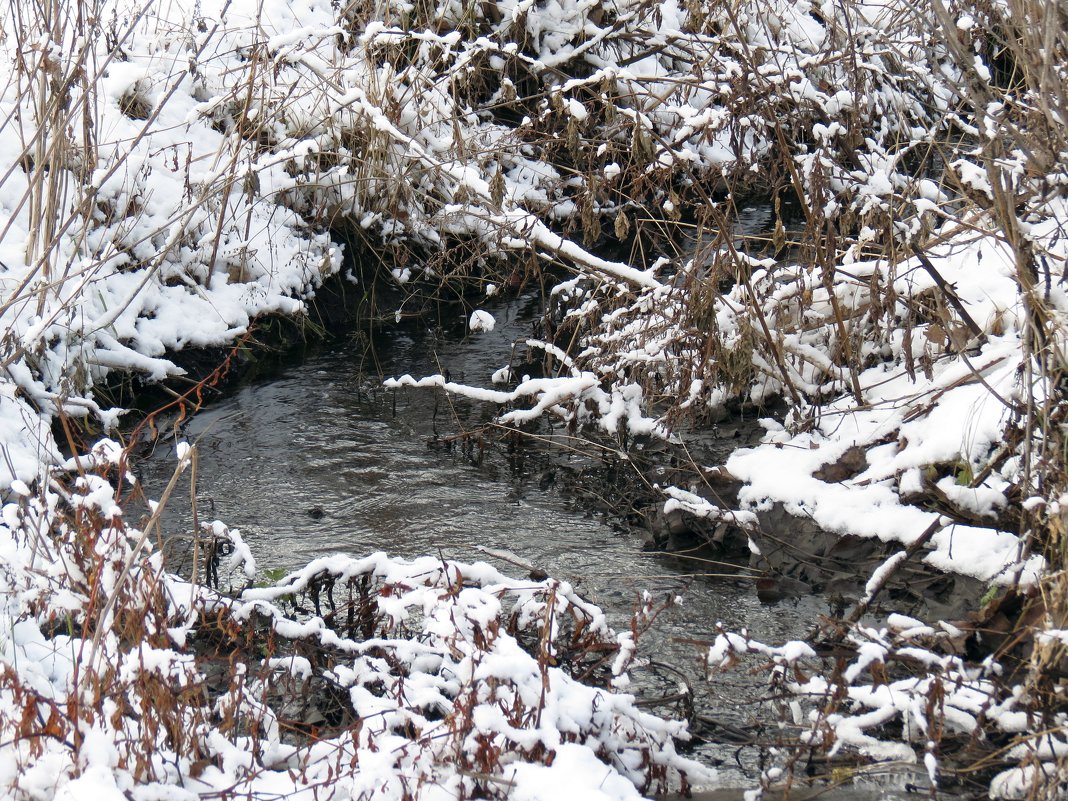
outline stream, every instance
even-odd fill
[[[661,665],[656,682],[634,670],[635,690],[656,694],[674,693],[680,678],[695,692],[695,707],[727,741],[756,735],[753,703],[766,694],[765,677],[743,668],[706,682],[698,642],[711,640],[713,624],[748,628],[757,639],[775,643],[800,636],[818,614],[828,613],[827,601],[813,595],[769,605],[759,600],[750,581],[730,576],[723,567],[642,550],[642,537],[615,525],[611,515],[595,512],[563,482],[552,481],[553,465],[598,467],[598,455],[555,451],[544,447],[487,443],[481,460],[444,445],[441,437],[491,421],[495,409],[430,392],[381,390],[381,376],[450,372],[452,379],[490,386],[489,376],[503,364],[514,341],[530,335],[539,302],[536,293],[484,307],[498,320],[494,331],[465,336],[465,315],[431,329],[408,323],[367,342],[365,334],[334,343],[279,368],[275,375],[242,385],[196,415],[185,428],[186,439],[199,442],[198,482],[200,519],[220,519],[240,530],[262,570],[296,569],[318,556],[339,552],[363,554],[381,550],[397,556],[436,554],[462,561],[489,561],[507,574],[522,575],[524,570],[480,549],[508,552],[572,585],[603,609],[616,629],[629,627],[631,612],[644,591],[658,597],[681,596],[680,606],[662,615],[640,644]],[[693,756],[718,767],[728,784],[754,781],[758,749],[711,741],[697,744]],[[174,469],[174,450],[162,441],[137,467],[149,497],[158,497]],[[191,531],[189,502],[173,501],[163,522],[170,533]],[[724,457],[740,441],[723,440]]]
[[[409,373],[416,377],[448,370],[452,379],[490,387],[490,375],[507,361],[512,342],[528,337],[541,305],[537,292],[483,306],[497,318],[494,331],[466,335],[466,314],[456,307],[436,326],[407,322],[368,338],[366,332],[323,346],[279,366],[273,375],[240,385],[193,417],[185,428],[186,439],[198,441],[198,507],[201,520],[221,519],[240,531],[262,570],[296,569],[318,556],[339,552],[361,555],[378,550],[405,557],[433,554],[464,561],[488,560],[503,572],[521,576],[525,571],[479,549],[505,551],[567,582],[605,610],[613,627],[626,629],[641,592],[681,595],[682,604],[664,614],[640,643],[639,654],[655,655],[652,667],[631,671],[636,694],[652,698],[676,693],[681,679],[694,691],[694,706],[704,722],[691,756],[718,768],[723,785],[752,786],[759,777],[759,748],[740,739],[775,740],[774,722],[768,720],[766,673],[743,666],[706,681],[698,642],[711,640],[717,621],[773,644],[801,637],[818,615],[829,613],[827,600],[813,595],[767,604],[759,600],[751,583],[718,566],[642,550],[642,537],[589,504],[589,494],[572,494],[566,480],[554,480],[554,466],[597,468],[597,454],[488,441],[481,459],[444,444],[446,436],[490,421],[496,410],[487,405],[446,398],[436,390],[383,390],[381,377]],[[161,438],[154,453],[136,466],[148,496],[158,497],[175,467],[174,449]],[[189,496],[172,500],[163,519],[169,534],[191,531]],[[746,424],[741,438],[724,438],[719,459],[758,433],[758,426]],[[653,710],[669,716],[674,710],[666,705]]]

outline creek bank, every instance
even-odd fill
[[[789,513],[781,502],[757,513],[759,527],[742,529],[724,521],[713,521],[677,508],[665,514],[662,500],[648,499],[646,519],[649,532],[646,548],[670,553],[699,554],[713,558],[737,560],[762,576],[756,589],[770,601],[779,597],[817,593],[832,599],[832,607],[844,609],[859,600],[873,571],[901,548],[880,541],[826,531],[809,519]],[[905,565],[883,590],[879,606],[918,618],[962,621],[978,610],[988,585],[974,577],[937,570],[916,559]],[[730,504],[742,485],[721,468],[705,472],[705,484],[692,489],[695,494],[725,510],[738,508]]]
[[[529,294],[491,305],[500,326],[489,334],[465,337],[464,314],[445,310],[434,324],[389,324],[371,372],[350,338],[279,367],[269,380],[248,377],[186,424],[184,437],[199,441],[203,509],[241,525],[245,539],[267,565],[295,568],[310,559],[342,548],[359,553],[383,548],[410,556],[435,552],[486,559],[472,544],[511,553],[550,574],[572,580],[583,594],[605,607],[616,630],[626,627],[636,589],[645,586],[686,598],[663,632],[646,635],[657,657],[644,686],[647,703],[678,704],[693,723],[697,756],[742,784],[753,782],[766,745],[776,740],[774,710],[759,708],[768,688],[762,677],[710,687],[693,670],[698,648],[707,647],[713,622],[744,628],[767,640],[782,641],[802,637],[817,616],[843,616],[821,582],[828,580],[812,571],[793,546],[778,553],[762,538],[765,566],[749,551],[749,532],[679,512],[662,515],[664,498],[652,484],[687,486],[734,509],[740,484],[722,470],[696,470],[693,465],[723,463],[737,447],[756,443],[764,431],[757,420],[741,416],[686,433],[686,448],[644,438],[632,439],[626,447],[606,442],[576,455],[576,440],[559,431],[546,435],[562,448],[550,450],[493,426],[494,408],[435,392],[381,390],[379,372],[446,370],[472,381],[499,366],[500,344],[524,337],[542,308],[540,298]],[[761,528],[790,543],[835,552],[837,538],[812,528],[797,536],[798,522],[780,510],[761,520]],[[641,554],[634,532],[666,533],[675,554]],[[734,567],[695,567],[694,557],[734,563]],[[682,669],[688,693],[666,692]],[[300,713],[313,723],[330,709],[308,709]],[[752,581],[752,566],[767,574],[770,586]],[[737,773],[730,768],[738,748],[745,752]],[[858,585],[841,585],[835,591],[844,597]],[[170,460],[162,460],[162,479],[170,474]],[[172,521],[170,530],[189,530],[187,524]],[[151,471],[141,471],[151,492]]]
[[[382,390],[378,368],[419,372],[442,368],[471,380],[499,368],[503,344],[527,336],[542,307],[535,291],[488,304],[498,323],[493,332],[466,337],[461,314],[442,313],[445,330],[411,321],[392,326],[379,343],[375,370],[351,339],[341,338],[264,376],[235,385],[184,424],[183,438],[198,442],[198,502],[203,520],[215,515],[237,527],[262,566],[284,571],[336,552],[369,553],[383,549],[404,558],[441,553],[450,558],[496,562],[500,554],[567,581],[604,611],[616,631],[626,631],[645,590],[658,602],[679,596],[684,602],[661,615],[653,629],[642,635],[640,652],[652,655],[652,663],[634,671],[634,685],[644,706],[693,716],[693,757],[719,768],[731,783],[751,784],[759,774],[760,743],[770,718],[754,711],[767,690],[763,676],[741,676],[714,686],[705,681],[700,654],[717,620],[776,641],[794,638],[825,606],[816,595],[770,608],[755,595],[744,570],[706,566],[689,560],[643,552],[633,528],[617,515],[638,479],[631,459],[615,458],[616,449],[583,448],[557,430],[557,448],[492,427],[494,408],[436,393]],[[135,466],[147,494],[157,496],[174,469],[170,449],[162,446]],[[193,530],[187,502],[175,498],[166,511],[165,530],[179,534]],[[191,553],[182,540],[172,552],[172,565],[189,574]],[[657,442],[631,447],[631,457],[667,458]],[[520,573],[512,562],[501,568]]]
[[[137,374],[113,373],[95,392],[110,404],[128,409],[121,428],[122,436],[138,435],[137,455],[143,457],[154,449],[156,437],[162,432],[181,433],[191,415],[244,386],[273,379],[287,369],[334,347],[349,347],[361,353],[358,370],[368,378],[367,392],[377,391],[373,384],[384,376],[376,352],[395,335],[406,339],[428,329],[438,337],[462,337],[466,332],[465,320],[474,306],[471,297],[475,284],[442,283],[414,280],[402,286],[376,267],[377,255],[364,253],[364,258],[348,255],[342,269],[325,279],[317,289],[302,299],[303,310],[290,314],[270,314],[253,319],[246,333],[230,346],[203,348],[189,347],[166,354],[182,374],[153,381]],[[88,443],[101,434],[91,419],[84,419],[84,430],[74,432]],[[53,423],[57,441],[66,445],[66,436],[58,419]]]
[[[685,560],[708,558],[734,564],[740,577],[760,575],[755,592],[765,601],[814,593],[828,597],[832,609],[848,607],[863,593],[866,577],[895,550],[883,542],[827,532],[809,519],[792,515],[780,503],[758,513],[759,529],[741,529],[727,520],[713,520],[677,508],[665,513],[662,486],[681,486],[724,511],[736,509],[742,484],[722,466],[734,450],[758,443],[764,431],[756,415],[784,415],[784,406],[774,404],[767,409],[737,408],[714,422],[698,422],[678,431],[680,446],[645,437],[624,444],[594,441],[595,458],[584,460],[532,457],[523,469],[542,491],[555,484],[562,496],[602,514],[617,527],[642,537],[645,549]],[[172,402],[173,392],[185,392],[190,384],[208,384],[218,398],[237,387],[267,380],[336,342],[347,341],[365,350],[369,375],[384,375],[375,345],[397,335],[405,337],[430,328],[449,338],[464,337],[466,316],[473,304],[459,292],[446,299],[426,284],[414,292],[350,264],[307,299],[305,315],[273,315],[255,322],[250,336],[236,348],[180,351],[172,359],[188,373],[182,380],[165,382],[163,392],[125,382],[108,389],[116,400],[137,398],[136,408],[151,416],[161,403],[174,407],[162,419],[183,420],[188,412]],[[907,566],[886,588],[884,597],[898,611],[924,618],[962,620],[974,609],[987,588],[977,579],[927,568],[917,561]],[[521,298],[497,301],[504,308],[524,306],[528,321],[512,328],[512,372],[540,373],[543,359],[522,343],[523,326],[535,333],[552,312],[529,291]],[[435,418],[427,447],[467,453],[476,439],[483,443],[500,436],[483,413],[453,429]],[[314,521],[329,512],[312,503],[304,511]],[[505,448],[513,453],[517,442],[504,434]],[[461,364],[453,373],[463,378],[472,373]],[[573,449],[566,437],[558,444]],[[408,308],[399,321],[397,308]]]
[[[562,470],[553,473],[553,479],[564,483],[565,491],[616,519],[620,525],[642,537],[645,549],[684,560],[705,559],[735,563],[740,574],[759,577],[753,584],[760,599],[770,602],[810,594],[824,596],[839,615],[861,599],[871,573],[901,548],[896,544],[828,531],[809,518],[790,513],[781,502],[757,512],[757,526],[736,526],[728,515],[719,519],[676,506],[665,512],[664,487],[679,486],[727,513],[739,508],[739,494],[744,485],[724,466],[732,451],[756,445],[765,431],[755,415],[782,413],[781,406],[769,410],[737,412],[717,423],[674,432],[682,441],[677,444],[643,441],[627,452],[626,469],[618,469],[593,477]],[[984,581],[963,574],[943,571],[922,562],[922,553],[902,566],[883,588],[872,613],[881,608],[927,620],[974,621],[989,587]],[[833,481],[835,465],[824,476]]]

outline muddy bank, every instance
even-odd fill
[[[833,616],[842,617],[858,602],[872,573],[902,546],[877,540],[828,532],[809,519],[790,514],[780,503],[757,513],[758,527],[739,528],[729,518],[716,520],[677,508],[665,513],[664,486],[678,486],[723,510],[738,510],[741,484],[723,465],[734,450],[758,444],[765,430],[756,418],[783,413],[781,406],[764,410],[737,410],[721,421],[674,432],[682,441],[675,445],[659,441],[639,441],[628,451],[627,458],[587,473],[561,467],[550,470],[549,477],[561,484],[564,492],[605,513],[642,540],[644,549],[687,561],[709,560],[732,564],[749,578],[759,598],[767,602],[812,595],[821,596]],[[967,621],[978,609],[988,584],[969,576],[944,572],[923,563],[922,549],[890,578],[869,612],[897,612],[924,619]]]
[[[742,530],[728,522],[713,522],[677,509],[665,515],[662,500],[649,493],[635,502],[647,531],[646,549],[736,561],[749,567],[758,578],[757,591],[767,600],[813,594],[824,596],[839,617],[862,597],[866,583],[877,567],[902,548],[898,545],[826,531],[809,519],[792,515],[780,504],[758,514],[759,528]],[[903,564],[883,589],[871,612],[898,612],[922,619],[965,620],[979,608],[988,584],[968,576],[940,571],[922,563],[923,553]],[[702,471],[703,481],[691,491],[723,509],[737,508],[733,503],[741,486],[723,467]],[[696,470],[674,475],[675,479],[697,476]]]

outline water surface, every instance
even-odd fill
[[[359,555],[381,550],[400,557],[434,554],[465,561],[493,560],[479,547],[510,552],[557,578],[568,580],[607,613],[614,627],[625,628],[641,593],[682,596],[682,606],[661,618],[642,649],[664,668],[635,671],[636,689],[652,697],[672,692],[680,679],[694,689],[702,716],[745,732],[758,733],[758,701],[768,695],[763,676],[743,668],[706,682],[696,642],[711,639],[717,621],[731,628],[747,627],[758,640],[777,642],[799,637],[828,606],[815,596],[765,606],[747,581],[703,574],[723,572],[721,567],[643,552],[640,537],[568,495],[565,482],[545,480],[554,465],[597,467],[598,455],[486,442],[481,459],[444,443],[457,432],[473,431],[496,414],[493,407],[449,399],[435,390],[382,390],[381,375],[423,375],[448,371],[452,379],[489,387],[492,372],[506,363],[512,342],[529,336],[541,300],[531,293],[515,301],[484,306],[498,319],[494,332],[465,336],[466,311],[456,308],[432,325],[408,324],[374,339],[356,335],[280,370],[277,376],[238,388],[193,418],[184,434],[199,443],[199,511],[202,519],[221,519],[240,530],[262,569],[296,569],[317,556],[341,552]],[[754,780],[758,749],[722,741],[699,745],[694,756],[717,766],[729,784]],[[173,468],[173,450],[162,445],[140,468],[146,489],[157,496]],[[190,530],[188,509],[175,502],[165,522],[171,534]],[[522,574],[524,570],[496,561],[501,572]]]

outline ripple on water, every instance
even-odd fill
[[[764,681],[741,670],[708,684],[699,668],[696,641],[709,639],[717,620],[731,627],[747,626],[756,638],[779,641],[798,636],[827,605],[812,597],[767,608],[743,582],[690,575],[708,568],[642,552],[638,538],[617,531],[606,521],[562,497],[555,486],[540,490],[535,457],[489,448],[480,467],[442,448],[427,448],[434,433],[455,431],[454,412],[469,426],[488,418],[494,410],[462,403],[452,407],[429,391],[400,393],[395,398],[360,376],[360,358],[341,345],[289,368],[272,380],[242,388],[193,418],[187,436],[199,441],[200,516],[215,516],[240,529],[262,568],[298,568],[315,557],[339,551],[360,554],[381,550],[408,557],[431,553],[468,561],[487,559],[478,546],[510,551],[557,577],[572,582],[605,610],[614,626],[625,628],[640,592],[682,595],[683,606],[664,618],[646,644],[659,661],[669,664],[702,694],[698,703],[712,716],[739,726],[750,723],[751,703],[765,694]],[[529,319],[506,305],[494,332],[477,339],[455,336],[437,344],[431,335],[417,332],[381,347],[377,355],[387,374],[430,374],[441,366],[484,386],[511,341],[529,334]],[[173,468],[173,449],[162,448],[140,468],[148,492],[157,496]],[[700,747],[698,755],[731,771],[738,745]],[[165,522],[171,532],[189,528],[188,512],[173,502]],[[749,748],[740,761],[751,774],[757,754]]]

